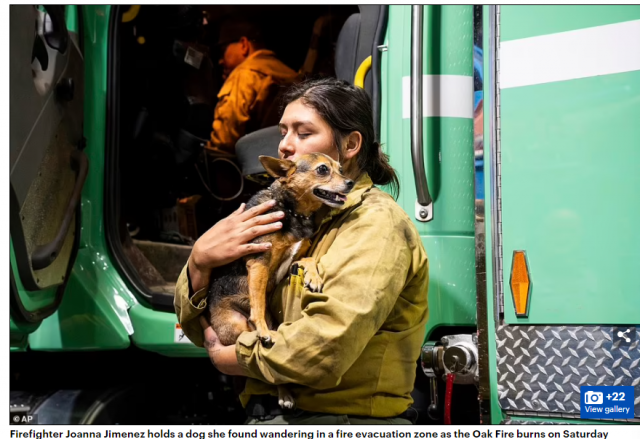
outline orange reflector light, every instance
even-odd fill
[[[516,315],[519,317],[524,317],[528,316],[529,300],[531,283],[528,270],[528,266],[525,253],[524,251],[514,251],[512,265],[511,278],[510,283],[514,304]]]

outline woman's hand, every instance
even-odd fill
[[[251,239],[279,230],[282,226],[282,222],[274,222],[284,217],[284,212],[278,212],[262,215],[275,205],[275,201],[271,200],[245,211],[245,204],[241,205],[239,209],[217,223],[196,241],[189,259],[189,276],[193,290],[197,291],[209,284],[210,273],[214,268],[228,264],[246,255],[267,251],[271,248],[271,243],[250,243]]]
[[[213,329],[203,316],[200,316],[200,322],[204,331],[204,346],[207,351],[212,362],[217,369],[222,373],[227,375],[246,376],[238,364],[237,358],[235,350],[235,345],[225,346],[221,344],[217,335]]]

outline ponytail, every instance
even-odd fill
[[[390,185],[391,192],[395,199],[399,196],[400,188],[399,180],[395,171],[389,162],[388,155],[383,152],[381,146],[378,142],[373,142],[371,146],[363,151],[357,158],[357,162],[360,169],[368,174],[374,184],[381,185]]]

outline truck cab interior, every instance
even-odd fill
[[[144,6],[119,6],[113,15],[111,26],[110,81],[107,88],[108,100],[105,189],[105,221],[107,240],[123,274],[154,308],[172,311],[175,283],[189,256],[193,243],[209,228],[270,182],[257,159],[260,154],[276,156],[280,137],[276,127],[281,113],[278,99],[282,90],[274,92],[270,114],[254,132],[248,133],[237,142],[235,156],[209,154],[203,150],[211,132],[217,94],[223,82],[216,44],[221,23],[228,18],[258,19],[265,34],[267,49],[274,51],[279,60],[298,73],[299,80],[330,76],[353,82],[358,66],[370,56],[377,60],[378,46],[383,44],[387,5],[257,6]],[[379,71],[374,64],[364,83],[364,88],[379,106]]]

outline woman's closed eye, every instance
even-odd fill
[[[305,139],[309,137],[312,134],[310,133],[298,133],[298,137],[301,139]]]

